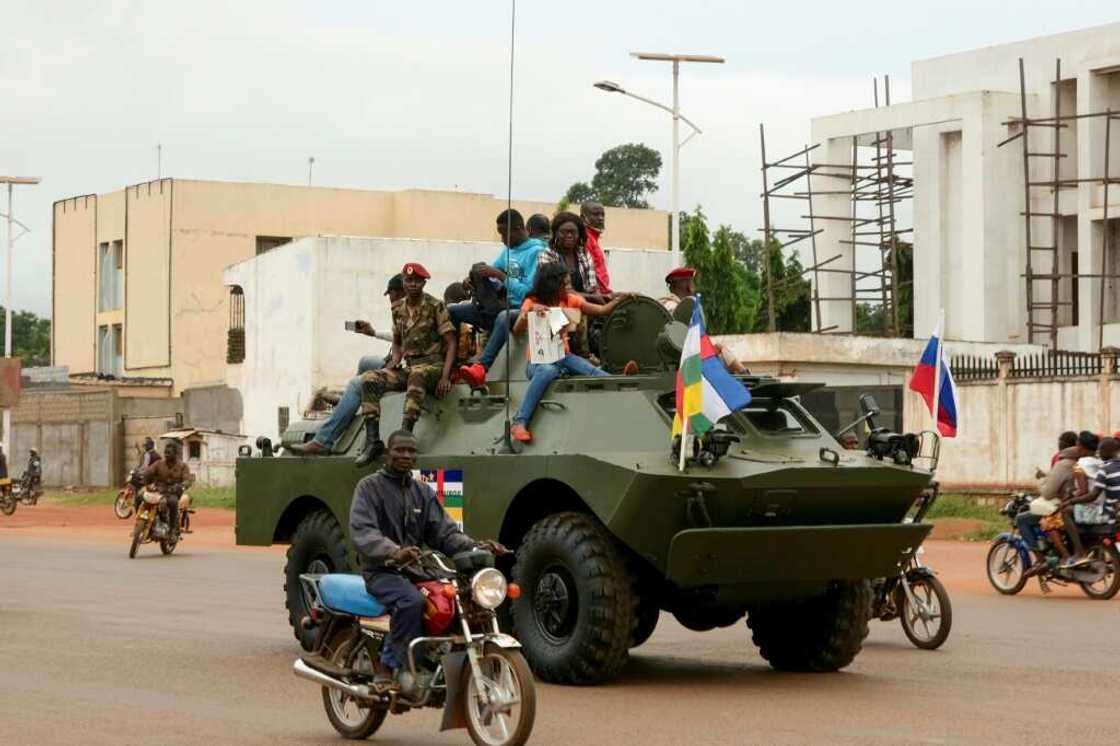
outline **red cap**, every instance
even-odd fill
[[[695,276],[696,270],[692,268],[683,266],[674,269],[665,276],[665,282],[670,283],[676,280],[689,279]]]
[[[404,265],[401,273],[403,277],[416,276],[427,280],[431,278],[430,274],[423,265],[415,262],[409,262]]]

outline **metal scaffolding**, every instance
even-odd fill
[[[763,238],[766,249],[764,263],[769,329],[775,331],[774,290],[777,284],[770,281],[770,253],[809,240],[812,261],[802,274],[812,274],[813,330],[818,333],[857,333],[899,337],[903,332],[899,297],[901,289],[909,282],[899,278],[899,255],[902,238],[913,230],[900,227],[899,205],[913,197],[912,161],[898,161],[894,131],[878,132],[852,139],[851,162],[839,164],[812,162],[811,155],[820,145],[807,146],[793,154],[772,162],[767,159],[764,126],[760,124],[762,163]],[[819,256],[816,237],[824,230],[818,226],[821,221],[840,221],[850,225],[849,239],[840,242],[852,247],[850,270],[833,264],[845,256],[840,253],[822,260]],[[802,227],[778,227],[773,224],[771,205],[773,199],[801,200],[807,205],[807,214],[800,215]],[[822,326],[821,302],[845,302],[850,304],[850,332],[837,332],[838,325]],[[847,215],[821,215],[814,211],[813,198],[828,195],[846,195],[851,205]],[[878,330],[857,330],[858,307],[863,303],[883,309],[883,327]],[[848,275],[849,295],[822,296],[820,282],[822,274]],[[884,105],[890,106],[889,76],[884,79]],[[874,80],[874,104],[879,107],[879,80]],[[829,188],[820,189],[821,179],[830,179]],[[781,176],[773,179],[770,171],[781,169]],[[860,267],[878,267],[861,272]]]
[[[1055,61],[1055,77],[1052,83],[1053,115],[1049,117],[1029,117],[1024,60],[1019,58],[1021,116],[1004,122],[1007,126],[1018,130],[1001,142],[1000,146],[1019,140],[1022,146],[1024,203],[1025,267],[1025,283],[1028,341],[1034,343],[1038,335],[1047,338],[1052,350],[1058,350],[1059,310],[1065,306],[1076,309],[1075,286],[1079,279],[1100,279],[1097,348],[1102,349],[1107,296],[1115,294],[1116,281],[1120,275],[1110,273],[1111,232],[1109,224],[1109,184],[1120,183],[1120,178],[1110,176],[1111,129],[1113,121],[1120,118],[1111,108],[1099,112],[1065,114],[1062,110],[1061,91],[1061,59]],[[1061,192],[1065,189],[1077,189],[1083,184],[1103,186],[1101,263],[1099,273],[1080,272],[1078,266],[1062,271],[1060,244],[1062,218],[1076,216],[1076,209],[1066,215],[1061,212]],[[1104,117],[1103,171],[1100,177],[1084,176],[1062,179],[1061,160],[1070,156],[1063,151],[1063,132],[1081,120]],[[1048,131],[1049,136],[1038,138],[1045,144],[1032,150],[1032,130]],[[1037,177],[1036,163],[1050,171],[1050,178]],[[1069,280],[1070,291],[1067,298],[1061,297],[1062,280]],[[1048,226],[1049,230],[1035,231],[1036,221]],[[1049,207],[1036,209],[1036,204],[1049,202]],[[1039,234],[1049,234],[1049,243],[1039,243],[1046,240]]]

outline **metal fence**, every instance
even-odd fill
[[[1013,357],[1007,377],[1014,379],[1069,377],[1099,375],[1104,369],[1103,356],[1099,353],[1058,350]],[[994,380],[1000,376],[999,363],[995,357],[961,355],[952,357],[950,363],[955,379],[960,382]]]

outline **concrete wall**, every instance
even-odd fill
[[[54,205],[54,362],[77,372],[93,371],[96,365],[95,346],[98,325],[124,325],[124,376],[172,377],[176,394],[188,388],[221,384],[224,379],[225,335],[228,328],[228,291],[220,278],[225,267],[256,255],[258,237],[299,237],[329,234],[490,241],[492,254],[498,252],[495,218],[507,203],[490,195],[414,190],[394,192],[163,179],[103,195],[65,200]],[[606,246],[666,249],[668,215],[661,211],[608,208]],[[97,243],[125,242],[125,308],[99,313],[95,305]],[[555,204],[517,200],[513,205],[525,214],[555,212]]]
[[[241,393],[243,412],[241,434],[277,436],[278,407],[288,407],[292,421],[298,419],[314,391],[321,386],[341,387],[355,372],[358,359],[363,355],[388,353],[388,343],[344,331],[346,320],[367,319],[379,330],[390,327],[390,308],[382,292],[389,278],[407,261],[420,260],[433,275],[426,290],[439,298],[447,285],[463,278],[472,262],[494,260],[498,250],[491,243],[333,237],[304,239],[233,266],[225,271],[224,282],[242,287],[245,301],[246,357],[243,364],[227,366],[227,384]],[[663,291],[663,277],[671,267],[668,252],[621,250],[609,253],[612,280],[617,288],[659,296]]]
[[[1112,433],[1120,429],[1120,380],[1105,376],[1062,379],[1006,380],[958,384],[958,417],[961,424],[956,438],[943,439],[938,477],[946,490],[1002,490],[1036,486],[1035,469],[1047,470],[1061,431],[1087,429],[1095,432]],[[904,418],[907,431],[930,429],[931,417],[919,395],[907,391]]]
[[[97,287],[95,277],[97,250],[96,216],[98,211],[98,199],[95,194],[56,202],[53,207],[53,233],[54,253],[52,259],[52,359],[76,372],[93,371],[95,366],[96,333],[94,319]]]
[[[26,392],[12,415],[12,442],[8,455],[9,473],[17,477],[26,465],[29,448],[39,449],[43,462],[43,482],[50,486],[90,486],[103,487],[115,484],[121,456],[119,442],[120,425],[116,418],[116,393],[110,389]]]

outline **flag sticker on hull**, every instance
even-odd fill
[[[451,519],[462,528],[463,524],[463,473],[461,469],[428,469],[414,470],[413,474],[415,478],[429,485],[435,492],[438,499]]]

